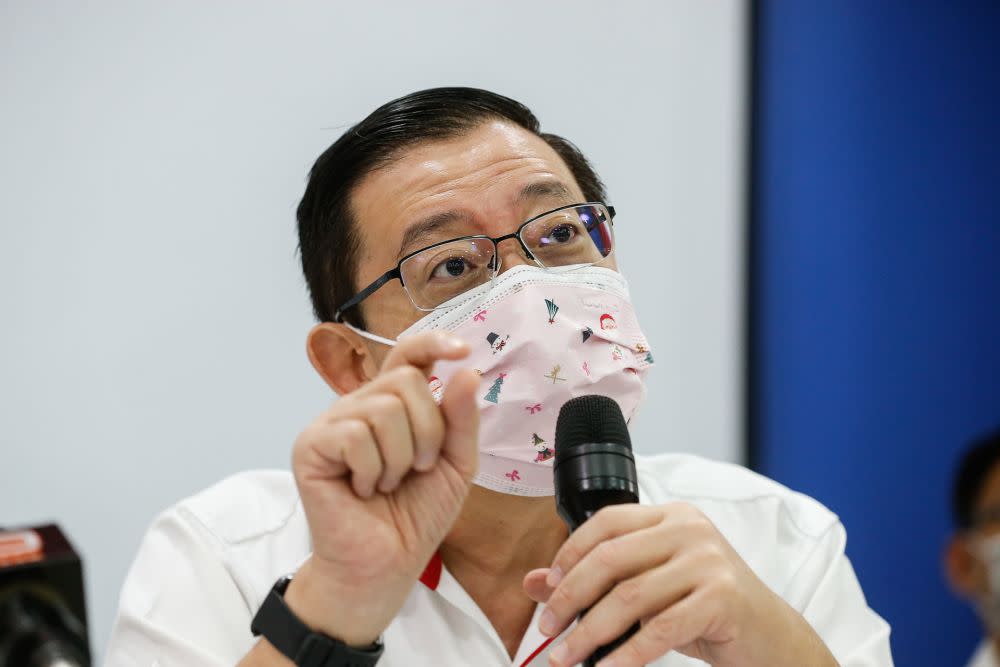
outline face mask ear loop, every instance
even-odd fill
[[[345,326],[359,335],[372,341],[392,347],[397,346],[397,341],[379,336],[375,334],[362,330],[354,326],[347,322],[342,322]]]

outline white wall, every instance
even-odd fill
[[[620,259],[633,284],[635,301],[659,364],[649,380],[649,401],[633,435],[639,451],[692,451],[730,460],[740,457],[744,12],[740,1],[632,2],[519,2],[498,3],[351,3],[321,3],[5,2],[0,12],[0,526],[58,520],[86,558],[92,640],[102,656],[121,583],[147,523],[164,507],[238,469],[286,466],[291,440],[332,398],[305,360],[304,337],[312,322],[295,252],[294,211],[312,161],[343,129],[392,96],[435,85],[476,85],[507,94],[530,105],[547,129],[570,137],[594,160],[619,210]]]

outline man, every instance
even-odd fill
[[[556,413],[569,396],[594,393],[612,397],[629,418],[637,408],[653,355],[642,335],[613,255],[613,216],[600,180],[575,145],[541,131],[532,112],[515,101],[479,89],[447,88],[419,92],[388,103],[344,134],[315,163],[298,214],[302,261],[318,321],[306,343],[313,366],[340,398],[300,434],[293,447],[292,473],[248,473],[231,478],[169,510],[151,527],[126,583],[108,657],[111,664],[204,665],[371,665],[575,665],[641,620],[642,628],[601,665],[834,666],[891,665],[887,626],[867,605],[844,551],[845,533],[837,518],[816,503],[736,466],[677,454],[637,459],[642,504],[603,509],[569,537],[552,500],[552,458],[538,458],[535,437],[552,444]]]
[[[983,624],[986,637],[969,663],[970,667],[996,667],[1000,662],[997,657],[1000,653],[1000,429],[974,442],[963,456],[956,475],[953,491],[953,508],[957,529],[945,552],[945,571],[953,589],[959,595],[974,604]]]

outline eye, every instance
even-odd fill
[[[555,227],[551,230],[545,239],[543,239],[543,243],[555,243],[560,244],[565,243],[572,239],[576,232],[575,227],[569,224],[563,224]]]
[[[467,271],[468,265],[465,259],[458,257],[452,257],[436,265],[431,274],[433,278],[445,279],[457,277],[461,276]]]

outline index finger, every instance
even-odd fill
[[[599,511],[575,530],[558,550],[546,582],[549,586],[554,588],[568,572],[599,544],[607,540],[652,526],[660,521],[662,513],[655,507],[633,504],[610,505]]]
[[[383,371],[407,365],[417,367],[428,376],[435,362],[442,359],[451,360],[461,359],[467,356],[470,351],[468,343],[453,334],[442,331],[432,331],[418,334],[401,339],[387,356],[382,368]]]

